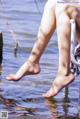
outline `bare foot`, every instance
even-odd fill
[[[62,89],[66,86],[70,84],[75,78],[73,74],[71,72],[68,76],[60,75],[58,75],[55,79],[52,84],[52,87],[46,92],[48,93],[43,94],[43,97],[48,98],[54,96],[56,96],[60,91]]]
[[[8,76],[7,77],[8,80],[12,80],[16,81],[20,80],[23,76],[30,75],[38,74],[40,72],[40,68],[39,64],[33,63],[30,61],[26,61],[28,62],[25,62],[17,72],[16,74],[11,74]]]

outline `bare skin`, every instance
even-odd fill
[[[60,29],[60,24],[57,28],[59,29],[59,31],[62,31],[61,34],[61,36],[59,36],[60,35],[60,32],[58,33],[58,37],[60,38],[58,38],[59,50],[59,61],[58,74],[55,79],[54,78],[51,88],[47,91],[48,92],[42,95],[46,98],[48,98],[54,96],[56,96],[61,90],[62,89],[66,86],[70,84],[70,83],[74,81],[75,77],[70,71],[70,66],[69,68],[70,64],[70,50],[69,52],[70,48],[70,33],[69,35],[70,31],[70,24],[69,19],[70,19],[68,15],[64,13],[64,15],[66,19],[64,21],[66,20],[66,23],[65,21],[62,25],[61,23],[61,27]],[[78,17],[77,19],[76,16],[78,14],[77,10],[76,13],[75,10],[74,11],[75,13],[72,14],[71,13],[71,18],[76,18],[80,24]],[[79,43],[80,39],[80,38],[78,34],[80,33],[80,28],[76,30],[77,34],[76,36],[78,40]],[[66,28],[67,32],[65,32],[65,30]],[[78,23],[77,24],[79,27]],[[61,29],[64,28],[65,28],[65,29]],[[66,43],[66,46],[63,45],[65,45]],[[62,26],[63,24],[63,28]],[[64,43],[65,41],[65,44]]]
[[[7,77],[8,80],[12,80],[16,81],[20,80],[23,76],[30,75],[38,74],[39,73],[41,69],[40,70],[40,65],[35,63],[32,63],[32,62],[28,60],[29,61],[26,61],[15,75],[11,74]]]
[[[50,97],[54,96],[63,88],[69,84],[75,79],[73,74],[70,71],[70,34],[71,30],[70,21],[71,18],[75,18],[77,11],[75,12],[75,9],[73,10],[74,12],[70,12],[66,10],[67,6],[63,7],[63,5],[56,7],[56,3],[52,0],[48,0],[44,9],[44,11],[41,23],[38,34],[36,43],[34,45],[31,54],[29,58],[22,66],[15,75],[12,74],[7,77],[8,80],[12,80],[17,81],[23,77],[23,76],[28,75],[38,74],[40,72],[40,68],[39,61],[41,57],[41,56],[45,49],[52,35],[55,30],[56,27],[57,29],[58,38],[59,54],[59,63],[58,72],[56,77],[53,82],[51,87],[47,93],[43,94],[43,96],[47,98]],[[72,7],[70,6],[68,7],[72,9]],[[64,18],[63,20],[61,19]]]
[[[56,76],[55,80],[53,80],[51,88],[45,93],[44,92],[43,97],[47,98],[55,96],[66,86],[70,84],[70,83],[74,81],[75,78],[73,74],[71,73],[70,72],[68,76],[67,76],[59,74]]]
[[[41,21],[41,25],[40,25],[37,37],[37,40],[34,45],[30,56],[27,61],[23,64],[16,74],[12,75],[14,74],[10,74],[7,78],[9,80],[19,80],[24,76],[29,74],[29,75],[31,74],[32,75],[37,73],[37,75],[40,71],[40,67],[39,62],[41,56],[45,49],[45,48],[47,45],[52,35],[55,30],[56,26],[56,18],[54,9],[55,3],[51,4],[51,0],[49,0],[46,4],[44,10],[43,16]],[[33,71],[29,71],[32,69],[33,69]],[[37,64],[37,69],[36,67]],[[52,20],[53,18],[53,22]],[[30,64],[31,62],[31,66]],[[36,69],[36,73],[35,72]]]

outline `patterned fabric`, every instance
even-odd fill
[[[75,76],[78,76],[80,73],[80,44],[78,44],[75,48],[74,56],[75,62],[71,62],[71,72],[75,74]],[[72,61],[73,61],[73,60],[72,59]]]

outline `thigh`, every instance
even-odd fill
[[[63,57],[64,56],[66,59],[65,52],[66,50],[68,52],[68,56],[69,58],[70,50],[70,44],[71,40],[70,42],[71,38],[71,25],[69,16],[66,14],[65,9],[63,6],[60,12],[60,9],[57,10],[56,17],[57,30],[58,42],[59,50],[59,54],[62,54],[59,56]],[[65,55],[62,56],[63,53]]]
[[[70,23],[70,18],[66,12],[65,8],[66,10],[66,5],[61,4],[61,5],[58,6],[57,4],[56,9],[56,25],[57,31],[58,39],[61,39],[59,40],[64,39],[65,40],[66,39],[70,39],[71,26]],[[60,10],[60,8],[61,8],[61,9]]]
[[[43,31],[45,34],[49,34],[49,33],[54,31],[56,27],[56,22],[55,9],[55,4],[54,0],[48,0],[44,8],[44,10],[42,18],[40,27]]]
[[[62,12],[60,16],[59,14],[59,16],[56,22],[57,22],[57,31],[58,39],[61,39],[59,40],[63,39],[61,40],[65,39],[64,40],[66,39],[70,39],[71,32],[71,28],[70,19],[66,13],[64,11],[63,14]]]

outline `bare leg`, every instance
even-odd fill
[[[48,98],[52,96],[54,96],[63,88],[69,84],[74,80],[74,76],[70,71],[70,34],[71,30],[70,21],[69,17],[67,16],[65,12],[63,12],[59,17],[57,20],[57,27],[58,37],[59,53],[59,62],[58,73],[56,77],[53,82],[51,87],[47,93],[43,94],[44,97]],[[63,20],[63,22],[61,18],[65,18]]]
[[[34,45],[30,56],[28,59],[21,67],[17,72],[17,73],[13,75],[10,75],[6,78],[9,80],[14,80],[16,81],[22,78],[23,76],[33,74],[38,74],[40,71],[39,61],[42,54],[45,49],[45,48],[47,45],[51,37],[53,32],[55,31],[56,25],[55,10],[55,2],[54,4],[53,0],[48,0],[48,1],[45,6],[43,16],[41,22],[41,23],[38,34],[37,39],[37,40]]]

